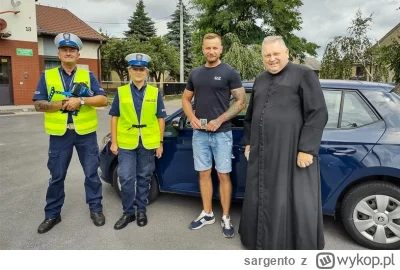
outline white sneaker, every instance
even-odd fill
[[[198,217],[198,218],[192,221],[189,226],[190,229],[194,230],[202,228],[205,225],[209,225],[215,223],[215,217],[213,213],[211,213],[211,216],[204,212],[204,209],[199,216]]]
[[[234,228],[231,222],[230,216],[223,216],[221,222],[222,232],[225,238],[230,238],[234,237]]]

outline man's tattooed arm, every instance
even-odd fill
[[[61,101],[57,102],[50,102],[46,100],[38,100],[34,102],[34,104],[36,111],[41,112],[54,112],[60,110],[62,107],[62,103]]]
[[[222,122],[224,122],[228,121],[233,118],[241,111],[246,108],[246,93],[244,88],[242,87],[243,88],[239,88],[231,90],[231,95],[235,98],[236,102],[234,102],[226,112],[220,116],[218,120]]]

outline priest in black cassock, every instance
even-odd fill
[[[245,153],[248,158],[248,167],[244,200],[239,230],[241,241],[246,248],[251,249],[280,250],[315,250],[324,248],[323,217],[322,212],[320,174],[318,152],[323,131],[328,119],[327,109],[322,90],[318,78],[313,70],[305,66],[295,64],[289,61],[289,52],[282,38],[278,36],[271,36],[264,39],[262,46],[262,53],[264,65],[266,70],[256,78],[244,123],[244,142],[246,146]]]

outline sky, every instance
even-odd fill
[[[302,0],[303,4],[299,9],[302,15],[302,30],[294,32],[295,34],[319,45],[318,54],[317,58],[321,60],[327,43],[334,37],[340,35],[345,35],[348,28],[358,9],[360,9],[364,17],[373,13],[373,23],[367,35],[374,41],[378,41],[388,32],[400,22],[400,0]],[[116,37],[122,37],[124,31],[128,29],[127,23],[128,19],[133,13],[136,7],[137,0],[40,0],[36,3],[56,7],[67,8],[69,10],[96,30],[102,29],[110,35]],[[155,23],[158,35],[163,35],[168,32],[166,24],[169,20],[170,15],[176,10],[178,0],[144,0],[145,10]],[[183,0],[184,4],[188,4],[189,0]]]

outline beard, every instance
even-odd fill
[[[206,58],[208,63],[214,63],[218,61],[220,59],[216,56],[212,57],[208,57]]]

